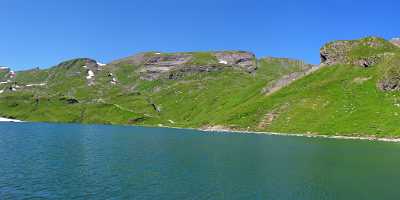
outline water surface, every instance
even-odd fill
[[[206,134],[198,131],[156,128],[92,125],[28,123],[0,123],[0,199],[277,199],[281,200],[292,199],[304,200],[339,199],[400,199],[400,143],[394,143],[348,140],[243,134]]]

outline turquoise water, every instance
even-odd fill
[[[35,123],[0,123],[0,199],[280,199],[312,200],[331,199],[400,199],[400,144],[396,143],[276,136],[245,134],[206,134],[198,131],[154,128],[92,125],[71,125]]]

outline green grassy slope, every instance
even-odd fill
[[[290,72],[302,70],[301,63],[290,64],[286,61],[277,63],[274,59],[266,61],[262,59],[259,63],[259,68],[255,74],[250,74],[244,71],[230,69],[214,72],[193,74],[178,80],[161,79],[154,81],[147,81],[139,79],[137,71],[138,66],[124,64],[107,66],[101,71],[96,73],[96,85],[88,86],[85,78],[87,70],[81,67],[86,63],[79,59],[65,62],[44,72],[48,74],[46,78],[47,85],[43,87],[37,87],[10,92],[0,95],[0,115],[24,120],[35,121],[68,122],[127,124],[154,125],[162,124],[171,126],[196,127],[206,125],[222,117],[229,111],[254,96],[260,95],[262,88],[272,81]],[[109,73],[114,73],[118,77],[119,85],[109,85]],[[203,54],[196,54],[196,62],[215,62],[215,60],[205,61],[210,56]],[[79,103],[69,104],[66,99],[77,99]],[[33,78],[29,81],[36,81],[37,78]]]
[[[94,69],[95,79],[91,82],[87,80],[88,68],[83,67],[96,61],[88,59],[77,59],[64,62],[47,70],[35,70],[18,73],[14,81],[19,84],[44,83],[47,85],[18,89],[17,91],[0,94],[0,116],[32,121],[122,124],[200,128],[217,126],[235,130],[264,131],[337,135],[357,135],[400,136],[400,127],[397,123],[400,115],[400,72],[399,68],[400,58],[399,48],[379,38],[365,38],[360,40],[327,44],[323,52],[331,61],[338,57],[345,63],[326,66],[292,83],[273,93],[267,93],[265,89],[278,82],[289,75],[310,70],[311,66],[299,61],[287,59],[265,58],[257,60],[257,70],[253,73],[224,66],[211,52],[190,53],[191,57],[184,67],[199,66],[222,66],[222,70],[184,74],[176,79],[162,78],[150,81],[141,78],[142,60],[158,53],[146,53],[107,65],[98,70]],[[109,83],[114,75],[118,80],[118,84]],[[169,59],[177,54],[166,54]],[[363,67],[364,61],[368,62],[368,67]]]
[[[248,126],[261,131],[270,131],[296,133],[306,133],[360,135],[364,134],[373,135],[400,135],[400,127],[398,123],[400,113],[400,96],[398,92],[391,92],[385,93],[376,88],[376,82],[378,75],[378,68],[369,68],[365,69],[355,66],[339,65],[324,68],[304,78],[293,83],[289,86],[269,96],[256,97],[243,104],[234,112],[230,115],[231,117],[224,123],[229,124],[236,124],[240,127],[244,128]],[[270,124],[262,126],[260,123],[271,115],[275,116]],[[236,115],[241,115],[241,118],[233,117]]]

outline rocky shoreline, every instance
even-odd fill
[[[218,126],[198,128],[186,128],[169,126],[161,125],[156,126],[138,126],[140,127],[157,128],[155,127],[163,128],[167,128],[187,130],[195,130],[200,131],[206,133],[222,133],[245,134],[251,134],[283,136],[305,137],[310,138],[321,138],[334,139],[357,140],[379,141],[386,142],[396,142],[396,143],[400,142],[400,138],[390,137],[377,137],[372,135],[362,136],[357,136],[335,135],[326,135],[320,134],[322,135],[307,133],[286,133],[270,132],[254,131],[238,130],[234,130],[226,128],[222,126]],[[0,122],[25,122],[20,120],[0,117]]]
[[[335,135],[322,135],[303,133],[305,134],[297,133],[284,133],[268,132],[250,131],[246,131],[232,130],[221,128],[212,127],[208,127],[206,128],[194,129],[204,132],[208,132],[227,133],[248,134],[263,134],[267,135],[288,136],[302,137],[315,138],[322,138],[335,139],[356,140],[380,141],[385,142],[400,142],[400,138],[379,137],[368,135],[370,136],[357,136]]]

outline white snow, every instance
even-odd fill
[[[11,119],[0,117],[0,122],[22,122],[24,121],[13,119]]]
[[[219,63],[222,64],[228,64],[228,62],[224,60],[219,60]]]
[[[0,84],[5,84],[9,82],[6,81],[4,82],[0,82]]]
[[[176,123],[172,120],[167,120],[171,123],[174,124]]]
[[[44,86],[47,84],[45,83],[41,83],[37,84],[30,84],[26,85],[27,87],[38,86]]]
[[[86,68],[88,67],[85,65],[81,67]]]
[[[111,84],[117,84],[117,82],[116,78],[113,77],[111,81]]]
[[[4,92],[4,90],[0,90],[0,94]]]
[[[100,66],[105,66],[106,64],[98,62],[97,61],[97,65]]]
[[[157,55],[158,55],[162,54],[159,52],[154,53]]]
[[[88,71],[88,76],[85,78],[88,79],[88,80],[93,78],[94,76],[94,72],[91,70]]]

